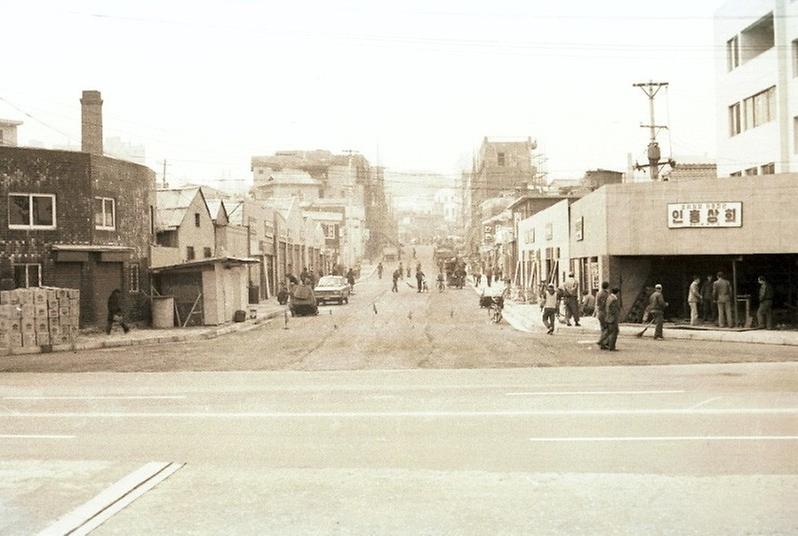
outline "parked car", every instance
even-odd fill
[[[329,302],[348,303],[351,291],[350,287],[345,277],[341,276],[325,276],[320,278],[314,290],[316,298],[319,303]]]

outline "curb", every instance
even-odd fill
[[[247,332],[255,329],[265,323],[284,314],[283,310],[268,312],[263,316],[256,319],[251,323],[234,324],[193,334],[160,336],[144,339],[128,339],[97,341],[54,346],[46,350],[39,346],[34,346],[6,349],[0,349],[0,357],[11,355],[27,355],[45,353],[52,353],[72,351],[80,351],[150,345],[155,345],[202,340],[211,340],[227,334],[239,332]]]
[[[798,337],[794,340],[782,335],[774,335],[772,340],[763,340],[756,337],[757,331],[737,332],[721,332],[680,330],[676,328],[665,328],[666,339],[699,341],[708,342],[721,342],[785,346],[798,346]],[[519,315],[514,313],[512,303],[504,307],[503,316],[514,329],[527,333],[545,333],[542,325],[539,329],[531,323],[527,322]],[[643,326],[633,325],[620,325],[619,335],[627,337],[634,336],[641,330]],[[598,330],[584,327],[566,328],[569,333],[598,335]],[[649,330],[642,338],[653,338],[653,330]],[[479,295],[480,289],[469,283],[472,289]]]

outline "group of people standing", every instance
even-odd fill
[[[734,318],[732,310],[733,298],[733,286],[722,271],[717,273],[716,279],[708,275],[703,283],[700,276],[695,275],[688,291],[688,302],[690,309],[690,325],[697,325],[700,319],[713,323],[717,320],[717,326],[722,327],[734,327]],[[773,314],[774,290],[772,284],[761,274],[757,279],[758,289],[757,327],[761,329],[773,329]]]
[[[502,281],[502,274],[503,276],[502,268],[498,265],[492,266],[478,263],[470,265],[470,272],[474,280],[474,284],[478,287],[481,285],[483,276],[484,276],[487,287],[491,287],[492,283]]]

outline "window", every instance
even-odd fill
[[[27,264],[13,264],[15,284],[16,288],[24,288],[41,286],[41,265],[39,264],[25,263]]]
[[[764,175],[770,175],[775,174],[775,163],[772,162],[761,166],[761,174]]]
[[[212,256],[212,249],[209,247],[204,247],[204,258],[211,258]]]
[[[194,260],[195,258],[195,254],[194,247],[190,246],[187,246],[187,260]]]
[[[505,166],[505,153],[501,152],[497,153],[497,162],[498,166],[503,167]]]
[[[745,99],[743,103],[745,121],[744,126],[746,130],[760,126],[775,119],[776,105],[776,97],[775,86]]]
[[[200,213],[195,213],[194,216],[195,227],[200,227]]]
[[[737,35],[731,39],[727,41],[726,47],[727,55],[727,70],[731,71],[740,65],[739,44],[739,39]]]
[[[324,224],[323,222],[322,227],[326,239],[336,239],[336,224]]]
[[[745,175],[750,176],[758,175],[758,168],[756,167],[752,167],[745,170]]]
[[[740,113],[740,103],[736,103],[729,107],[729,132],[730,137],[735,135],[740,134],[741,130]]]
[[[56,229],[55,201],[55,195],[51,194],[15,194],[11,193],[8,198],[9,224],[9,229]]]
[[[113,198],[95,197],[94,209],[95,211],[95,228],[101,230],[115,230],[115,201]]]
[[[129,293],[136,293],[140,292],[140,266],[137,264],[131,264],[129,267],[129,282],[128,289]]]

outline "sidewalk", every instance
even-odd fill
[[[688,326],[681,327],[674,324],[664,323],[664,336],[669,339],[691,340],[776,345],[798,346],[798,331],[761,330],[740,331],[718,328],[692,329]],[[516,330],[532,333],[544,334],[546,330],[542,322],[542,314],[538,304],[520,304],[507,301],[503,311],[503,317]],[[600,331],[598,320],[594,317],[585,317],[580,319],[580,327],[573,326],[568,327],[564,324],[557,323],[555,329],[573,333],[588,334],[597,337]],[[620,324],[620,336],[634,336],[642,330],[645,325],[635,324]],[[492,293],[500,294],[504,286],[495,284],[487,290],[484,284],[478,288],[470,283],[475,292],[480,293],[485,289]],[[652,325],[642,337],[653,338],[654,330]]]
[[[270,320],[284,315],[286,307],[278,304],[274,300],[258,304],[250,304],[247,309],[248,313],[253,307],[257,313],[255,319],[249,319],[240,323],[230,323],[219,326],[209,326],[161,329],[146,328],[132,329],[125,334],[117,327],[109,336],[101,331],[93,331],[80,334],[75,345],[59,345],[51,347],[29,347],[13,348],[9,353],[13,355],[71,351],[95,350],[96,349],[193,341],[207,339],[212,339],[231,333],[249,331]]]

